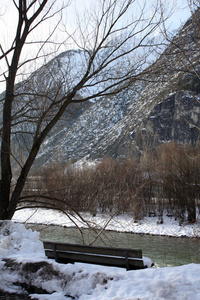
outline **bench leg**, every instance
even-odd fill
[[[58,257],[56,249],[56,245],[54,243],[53,245],[53,249],[55,261],[58,262]]]
[[[129,265],[128,258],[128,254],[126,250],[125,252],[125,256],[126,268],[127,272],[129,269]]]

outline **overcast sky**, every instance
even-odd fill
[[[0,0],[0,26],[1,30],[0,39],[1,45],[3,40],[4,42],[10,38],[11,34],[15,28],[15,25],[17,21],[17,15],[15,6],[13,4],[13,0]],[[168,22],[171,29],[175,29],[179,27],[181,23],[185,22],[186,19],[190,16],[190,12],[187,6],[187,0],[166,0],[166,7],[168,8],[173,5],[175,6],[174,11],[175,11]],[[75,9],[81,14],[84,7],[90,8],[90,7],[95,5],[99,1],[93,0],[71,0],[71,6],[67,10],[67,15],[65,15],[66,19],[68,22],[68,26],[72,26],[75,19]],[[62,5],[62,3],[66,4],[69,0],[57,0],[58,7]],[[152,0],[148,1],[147,0],[148,6],[150,2],[151,3],[155,4],[157,0]],[[43,25],[45,29],[50,25],[46,22],[47,23]],[[137,0],[136,2],[140,3],[141,1]],[[52,20],[49,21],[52,22]],[[41,29],[40,32],[41,34]]]
[[[0,43],[4,50],[4,51],[8,50],[6,48],[10,47],[13,40],[15,34],[18,17],[16,8],[13,3],[13,0],[0,0],[0,29],[1,27],[0,36]],[[171,5],[172,7],[173,1],[175,5],[173,14],[167,22],[167,26],[170,30],[174,30],[180,27],[180,25],[186,21],[190,15],[190,12],[187,6],[187,0],[166,0],[166,8],[169,9]],[[68,30],[72,29],[74,25],[75,17],[77,10],[80,15],[84,14],[83,13],[83,8],[87,8],[90,9],[91,7],[96,5],[98,1],[94,0],[71,0],[71,6],[67,8],[63,17],[66,19],[67,25]],[[47,21],[33,34],[30,41],[44,39],[50,30],[50,27],[54,26],[58,19],[54,18]],[[62,31],[59,31],[56,37],[55,37],[57,41],[62,41],[63,35]],[[61,7],[62,3],[66,4],[69,0],[57,0],[57,5]],[[5,67],[4,61],[0,61],[0,73]],[[149,6],[156,3],[156,0],[151,0],[147,2]],[[33,45],[31,49],[29,46],[28,54],[32,51]],[[136,2],[140,4],[143,0],[136,0]],[[66,50],[65,47],[61,47],[60,51]],[[0,82],[0,92],[2,92],[1,88],[4,89]],[[67,46],[73,48],[73,44],[72,46]],[[135,13],[135,11],[132,12]]]

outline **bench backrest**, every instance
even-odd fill
[[[56,246],[56,251],[65,251],[83,253],[97,254],[104,255],[115,256],[124,257],[126,252],[126,256],[130,258],[137,258],[141,259],[142,257],[142,250],[138,249],[117,248],[112,247],[92,246],[74,244],[64,243],[44,242],[44,248],[47,250],[54,250],[55,244]]]

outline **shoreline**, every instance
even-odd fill
[[[102,233],[105,232],[112,232],[137,235],[146,236],[144,235],[159,237],[164,237],[177,239],[181,238],[192,239],[200,239],[200,237],[198,236],[189,236],[185,235],[179,236],[166,235],[162,235],[150,233],[142,233],[127,231],[121,231],[109,229],[104,229]],[[92,228],[88,228],[84,227],[80,228],[73,226],[69,226],[69,227],[65,225],[54,224],[36,223],[27,223],[18,221],[14,221],[15,223],[22,224],[30,226],[42,226],[51,227],[49,226],[60,227],[69,229],[86,230],[95,230],[99,231],[102,229]]]
[[[95,216],[93,216],[89,213],[80,213],[80,216],[76,215],[70,215],[69,217],[62,212],[49,209],[44,209],[40,208],[36,209],[29,209],[31,208],[16,211],[12,220],[12,221],[21,223],[25,224],[40,225],[61,226],[59,227],[86,229],[89,227],[94,228],[94,230],[106,230],[107,232],[112,231],[122,233],[128,233],[140,235],[146,235],[166,237],[183,238],[200,238],[200,219],[198,218],[197,222],[192,224],[185,222],[180,225],[178,220],[173,217],[163,216],[163,222],[161,225],[158,221],[158,217],[145,217],[137,223],[134,222],[133,216],[126,214],[117,215],[113,217],[108,214],[101,214],[99,213]]]

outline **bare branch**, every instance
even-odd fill
[[[1,176],[2,180],[0,188],[0,218],[11,218],[22,193],[28,174],[45,139],[64,114],[69,105],[86,101],[92,99],[114,95],[130,87],[133,82],[144,80],[148,80],[148,75],[151,69],[146,69],[149,56],[158,43],[153,36],[161,21],[159,14],[159,6],[160,0],[156,1],[153,12],[149,13],[150,4],[144,0],[140,5],[134,0],[99,0],[94,2],[95,10],[83,13],[83,18],[77,16],[77,27],[70,30],[65,23],[66,31],[62,30],[62,39],[60,43],[53,40],[55,33],[61,28],[61,20],[64,24],[63,13],[68,7],[69,1],[65,2],[64,6],[56,9],[56,0],[51,1],[45,0],[38,1],[19,0],[19,6],[15,0],[13,2],[17,10],[18,20],[15,37],[10,48],[5,50],[3,46],[0,47],[2,54],[0,58],[6,60],[8,70],[2,73],[7,75],[5,96],[2,102],[4,107],[3,116],[2,144],[1,153]],[[69,50],[48,62],[24,81],[15,85],[16,77],[20,75],[20,69],[39,58],[44,58],[44,62],[48,60],[46,49],[53,55],[64,46],[68,47],[69,42],[77,49]],[[55,24],[46,38],[42,38],[34,42],[29,38],[33,32],[40,28],[49,20],[56,20]],[[11,184],[13,171],[11,158],[21,165],[20,170],[17,175],[15,188],[11,191]],[[22,52],[26,46],[31,44],[40,46],[35,55],[27,54],[27,58],[23,59]],[[12,143],[11,137],[15,138],[16,143],[22,151],[21,159],[11,149],[15,147]],[[133,14],[134,8],[138,10],[135,16]],[[48,49],[49,45],[55,49]]]

